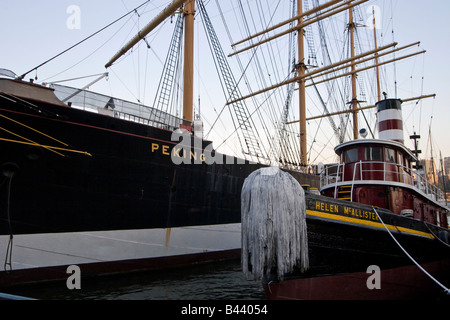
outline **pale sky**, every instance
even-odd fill
[[[414,69],[424,76],[424,80],[412,79],[399,84],[399,97],[408,96],[421,91],[425,94],[436,94],[437,98],[424,100],[418,107],[408,103],[404,108],[404,119],[413,123],[415,130],[422,135],[421,146],[424,153],[427,146],[428,128],[431,122],[434,156],[439,157],[440,150],[443,157],[450,156],[449,122],[450,118],[450,87],[448,77],[450,73],[450,62],[448,58],[450,47],[449,21],[450,13],[450,0],[380,0],[368,2],[384,8],[382,14],[384,24],[394,23],[395,40],[404,45],[419,41],[427,53],[422,57],[408,61]],[[0,68],[9,69],[20,75],[98,30],[145,1],[142,0],[29,0],[9,1],[1,0],[0,5],[0,41],[2,45],[0,56]],[[38,77],[37,82],[59,80],[105,72],[104,64],[142,27],[169,2],[156,0],[147,5],[145,12],[139,18],[134,14],[132,20],[135,24],[130,24],[119,31],[125,20],[112,27],[112,31],[107,31],[54,61],[27,75],[26,79]],[[127,89],[122,92],[114,91],[113,95],[119,98],[131,99],[135,96],[143,96],[144,85],[140,82],[138,92],[132,87],[139,79],[126,80]],[[127,72],[118,66],[111,75],[107,88],[117,83],[118,72]],[[160,76],[151,74],[146,80],[146,86],[157,86]],[[406,131],[404,140],[408,140],[407,134],[412,133],[413,127],[405,122]],[[138,62],[133,60],[135,70],[145,69]],[[384,35],[386,43],[391,42],[392,35]],[[165,60],[165,53],[160,53],[157,59]],[[116,31],[118,39],[109,41]],[[99,88],[91,87],[92,91],[103,90],[99,84]],[[225,46],[225,52],[231,52],[231,47]],[[215,22],[220,22],[217,16],[211,18]],[[93,48],[97,48],[102,45],[96,52],[91,55]],[[214,0],[209,4],[215,8]],[[154,60],[149,63],[162,64]],[[89,79],[79,84],[85,85]],[[78,14],[73,8],[80,10]],[[394,20],[390,21],[391,14]],[[145,102],[151,105],[152,101]],[[132,97],[129,90],[133,91]]]

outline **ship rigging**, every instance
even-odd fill
[[[257,12],[243,2],[225,4],[215,1],[217,9],[214,20],[222,22],[221,32],[227,33],[233,51],[229,56],[234,58],[239,72],[233,71],[231,63],[224,54],[227,49],[221,45],[215,29],[219,24],[213,25],[202,1],[185,9],[176,11],[185,1],[173,1],[132,38],[104,66],[116,77],[118,72],[111,68],[125,59],[116,60],[131,50],[139,51],[138,45],[140,41],[145,42],[147,50],[154,50],[155,39],[150,46],[149,35],[166,18],[175,15],[179,17],[173,25],[174,31],[153,105],[154,109],[182,118],[185,126],[199,118],[205,123],[205,137],[219,142],[215,147],[229,149],[228,144],[238,144],[239,148],[231,147],[241,155],[253,161],[280,165],[306,171],[308,166],[333,161],[332,157],[322,158],[335,142],[341,143],[349,139],[358,138],[360,126],[366,127],[374,135],[376,120],[371,110],[383,91],[397,98],[395,86],[386,87],[383,80],[387,78],[387,72],[384,67],[426,52],[422,50],[406,54],[401,53],[421,44],[415,43],[400,46],[394,41],[387,42],[386,31],[377,32],[377,26],[382,23],[378,8],[367,1],[330,1],[322,3],[311,1],[293,1],[288,5],[278,1],[265,8],[263,4],[257,4]],[[195,113],[194,108],[200,109],[200,83],[194,88],[195,77],[195,42],[205,41],[209,43],[226,102],[221,107],[215,106],[212,112],[203,107],[203,114]],[[344,41],[333,44],[325,29],[346,30]],[[217,139],[218,127],[226,123],[227,110],[234,129]],[[189,30],[194,23],[204,25],[206,38],[196,35],[200,39],[194,40],[194,32]],[[434,96],[421,94],[410,97],[399,97],[406,101],[415,101]],[[224,12],[234,12],[236,20],[232,26],[228,15],[225,19]],[[326,118],[332,134],[325,134],[322,117]],[[278,42],[289,37],[288,48],[280,48]],[[242,36],[242,40],[232,39],[236,28]],[[183,53],[188,62],[182,64],[179,57]],[[198,103],[194,99],[194,89],[199,92]],[[362,12],[360,5],[368,5],[367,13]],[[129,12],[138,12],[147,2]],[[282,23],[277,22],[280,16],[288,16]],[[181,39],[182,34],[188,35],[184,43]],[[182,101],[182,110],[175,105]],[[180,17],[186,17],[188,22],[184,23]],[[180,77],[182,65],[184,78]],[[196,68],[201,69],[200,59]],[[272,13],[264,16],[264,11]],[[268,65],[267,61],[272,61],[272,66]],[[341,81],[347,77],[351,81]],[[209,8],[214,4],[208,1]],[[137,98],[139,104],[143,98]]]

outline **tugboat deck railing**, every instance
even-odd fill
[[[440,205],[445,205],[445,197],[443,191],[433,184],[428,181],[424,176],[402,165],[391,162],[374,161],[366,162],[361,161],[347,164],[343,163],[325,167],[320,176],[320,183],[321,189],[328,188],[332,185],[335,189],[336,196],[338,186],[345,184],[351,186],[352,190],[352,195],[355,184],[360,184],[366,182],[373,181],[378,183],[383,182],[387,184],[393,183],[397,184],[404,184],[410,188],[413,188],[425,195],[432,200],[437,201]]]

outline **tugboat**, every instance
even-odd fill
[[[244,272],[262,279],[268,299],[397,299],[437,298],[444,290],[447,294],[450,281],[450,233],[448,229],[449,210],[444,204],[444,195],[439,189],[432,185],[412,168],[417,159],[413,152],[404,146],[401,115],[401,99],[386,99],[377,103],[380,139],[359,139],[342,143],[334,149],[342,161],[337,165],[324,168],[321,175],[321,196],[308,191],[294,191],[300,189],[292,178],[287,185],[280,183],[280,176],[288,174],[280,171],[268,173],[263,169],[251,174],[244,184],[242,197],[243,251]],[[289,204],[277,190],[282,190],[302,203],[304,214],[293,214],[302,204]],[[270,206],[251,203],[263,199],[270,199]],[[255,205],[259,208],[261,218],[256,218]],[[262,181],[272,186],[272,190],[263,185]],[[251,232],[256,229],[259,236]],[[291,230],[290,225],[298,227]]]
[[[401,104],[401,99],[386,99],[377,103],[379,134],[380,139],[359,139],[346,142],[337,146],[335,150],[341,161],[339,165],[326,168],[321,177],[323,185],[320,192],[326,196],[374,206],[387,209],[398,215],[410,217],[448,229],[448,210],[445,206],[445,196],[443,192],[421,175],[413,171],[413,167],[419,169],[417,154],[419,150],[410,150],[404,146]],[[416,139],[420,136],[415,135],[411,137]]]

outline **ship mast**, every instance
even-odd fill
[[[185,7],[184,13],[185,19],[185,39],[184,56],[183,95],[183,124],[188,126],[192,126],[193,116],[193,77],[194,35],[194,26],[195,4],[195,0],[187,0]]]
[[[357,77],[356,68],[356,64],[354,60],[352,60],[351,65],[351,71],[352,93],[351,107],[353,114],[353,133],[354,139],[358,138],[358,114],[357,107],[358,109],[357,90],[356,83]],[[350,34],[351,58],[353,59],[355,56],[355,50],[354,33],[356,26],[353,19],[353,8],[349,8],[349,22],[348,26]]]
[[[184,63],[183,114],[183,125],[192,126],[193,116],[193,64],[194,30],[195,0],[174,0],[149,23],[118,52],[106,63],[105,68],[109,68],[114,62],[122,56],[167,18],[175,13],[186,2],[185,7],[183,12],[185,16],[185,46]]]
[[[238,50],[228,56],[235,55],[292,32],[297,32],[298,40],[298,60],[296,66],[297,76],[270,87],[250,94],[227,103],[228,104],[234,103],[248,98],[266,91],[274,89],[292,82],[297,82],[299,86],[299,111],[300,137],[300,166],[307,167],[307,146],[306,123],[306,81],[314,72],[307,73],[307,68],[305,63],[304,48],[304,28],[311,24],[363,3],[369,0],[361,0],[354,2],[351,0],[334,0],[330,1],[310,10],[303,12],[303,7],[302,0],[297,0],[297,16],[251,36],[232,45],[233,47],[261,35],[285,25],[293,21],[297,20],[297,26],[259,41],[240,50]],[[312,16],[305,21],[305,16]],[[353,61],[355,60],[354,51],[353,53]],[[354,61],[352,65],[357,65]],[[318,14],[314,17],[311,17],[315,14]],[[355,106],[357,107],[357,100]]]
[[[353,113],[353,138],[357,139],[359,134],[358,125],[358,112],[375,107],[374,105],[362,107],[358,107],[359,103],[357,96],[357,74],[373,68],[377,69],[377,78],[378,100],[381,100],[381,91],[379,83],[379,66],[385,65],[417,55],[425,53],[425,50],[398,57],[387,61],[379,62],[379,57],[397,52],[419,44],[418,42],[387,51],[387,49],[397,46],[397,42],[379,47],[376,41],[376,30],[374,30],[375,44],[376,49],[356,55],[355,50],[355,32],[356,26],[353,15],[353,8],[366,2],[369,0],[333,0],[320,5],[310,10],[303,12],[302,0],[297,0],[297,16],[293,17],[254,34],[233,44],[234,51],[229,56],[233,56],[254,48],[261,45],[293,32],[298,32],[298,60],[296,66],[296,75],[288,79],[260,90],[254,91],[246,95],[227,102],[227,106],[260,94],[295,82],[299,83],[299,120],[292,121],[285,123],[288,125],[296,123],[300,123],[300,166],[307,166],[306,122],[310,120],[342,114]],[[305,62],[303,38],[305,27],[344,11],[349,11],[348,29],[350,41],[351,57],[308,72]],[[350,107],[345,110],[306,118],[305,88],[325,82],[347,76],[351,77],[352,89]],[[283,31],[269,33],[296,20],[298,24]],[[241,45],[259,36],[263,36],[255,42],[237,50],[236,45]],[[323,79],[327,74],[350,67],[350,72],[340,73]],[[432,94],[403,100],[403,102],[417,100],[436,96]],[[375,64],[361,67],[363,63],[373,60],[375,55]],[[309,79],[313,83],[305,84]],[[322,78],[316,82],[315,78]],[[374,28],[376,28],[374,15]]]
[[[307,166],[307,147],[306,124],[306,90],[305,83],[306,79],[304,77],[306,69],[304,53],[304,42],[303,35],[304,37],[303,18],[303,9],[302,0],[297,0],[297,15],[299,16],[298,23],[299,27],[297,37],[298,35],[298,62],[296,66],[297,70],[297,74],[300,79],[298,82],[299,86],[299,111],[300,133],[300,161],[302,166]]]

